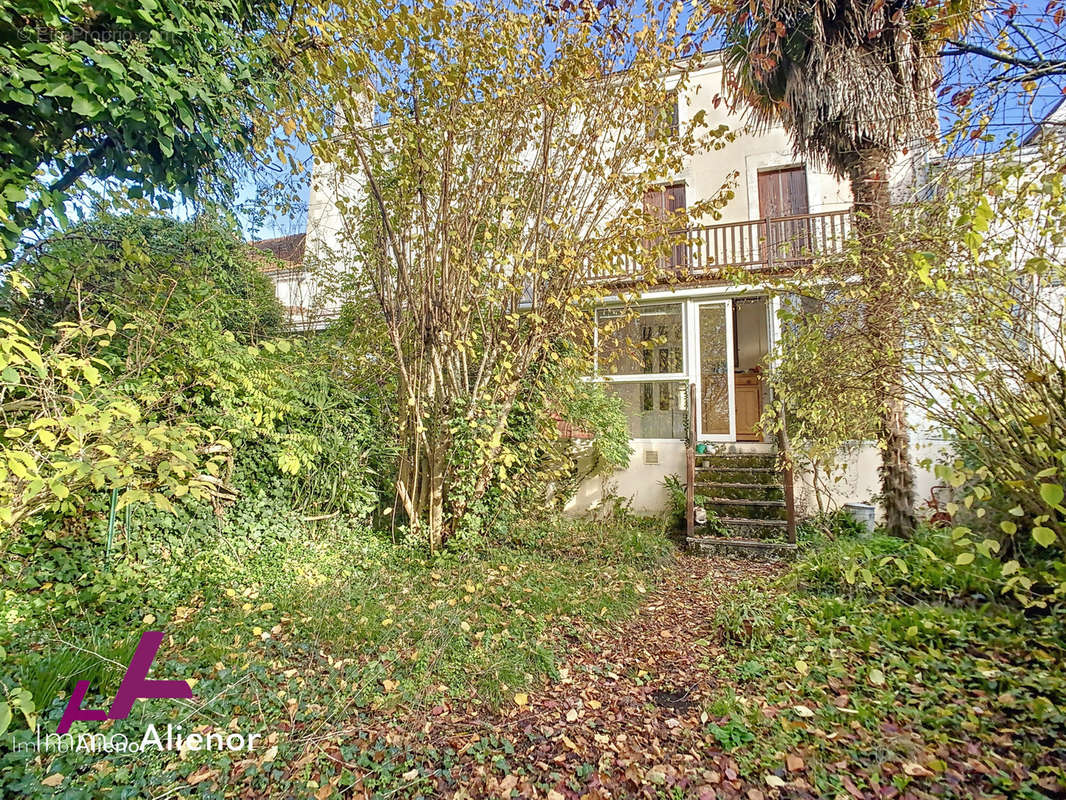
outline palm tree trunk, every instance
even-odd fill
[[[881,405],[879,435],[882,460],[879,472],[887,531],[892,535],[909,539],[916,525],[914,479],[909,450],[909,434],[903,394],[903,356],[904,332],[901,325],[902,313],[898,281],[891,266],[896,255],[885,248],[889,228],[890,198],[888,183],[889,156],[880,150],[872,149],[858,153],[849,171],[856,214],[856,227],[860,240],[864,277],[869,287],[867,314],[868,335],[877,349],[874,390]]]

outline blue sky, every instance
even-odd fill
[[[996,103],[987,128],[991,141],[968,142],[965,146],[970,151],[997,147],[1011,135],[1023,136],[1061,100],[1066,81],[1054,78],[1042,82],[1034,94],[1024,95],[1017,91],[1004,92]],[[248,238],[262,239],[302,232],[306,225],[306,207],[310,185],[310,171],[295,176],[287,168],[279,171],[279,176],[291,184],[290,193],[295,202],[292,212],[286,213],[275,211],[259,197],[255,183],[250,178],[241,186],[238,199],[240,203],[257,208],[257,212],[243,211],[238,214]],[[949,129],[956,119],[950,101],[957,87],[976,86],[979,92],[1001,72],[990,60],[974,56],[945,59],[945,86],[941,101],[942,106],[941,121],[943,130]],[[1064,43],[1059,27],[1042,16],[1043,6],[1017,5],[1018,13],[1009,20],[1049,53],[1061,53]],[[994,47],[995,38],[1007,18],[1001,12],[992,11],[986,28],[978,28],[970,39]],[[310,167],[310,150],[305,144],[295,147],[295,158]],[[1020,32],[1009,36],[1015,42],[1022,42]]]

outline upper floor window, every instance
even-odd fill
[[[644,197],[644,207],[645,211],[661,219],[665,219],[668,215],[686,208],[686,187],[684,183],[678,183],[669,185],[652,187],[646,190]]]
[[[762,259],[766,262],[782,263],[800,261],[810,256],[815,242],[810,225],[806,169],[803,165],[784,168],[759,171],[758,179],[760,216],[768,222],[764,234],[766,238],[762,245]]]
[[[805,166],[801,166],[764,170],[758,172],[758,189],[760,217],[764,219],[805,215],[809,213],[807,178]]]
[[[679,136],[679,111],[678,94],[676,90],[665,91],[662,104],[652,110],[647,130],[648,139],[671,138]]]
[[[645,212],[665,221],[669,222],[673,214],[686,208],[686,187],[684,183],[678,183],[669,185],[652,187],[645,192],[644,201],[644,208]],[[682,241],[672,241],[659,266],[664,269],[685,267],[688,263],[687,245]],[[662,244],[649,242],[647,245]]]

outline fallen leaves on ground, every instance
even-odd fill
[[[383,736],[412,754],[450,752],[459,754],[454,765],[424,758],[419,768],[433,794],[460,797],[535,797],[564,800],[616,797],[657,797],[675,790],[689,797],[749,797],[752,785],[741,780],[739,767],[708,732],[703,707],[717,693],[706,665],[718,638],[711,622],[719,593],[739,581],[775,570],[763,564],[682,556],[630,622],[611,630],[582,628],[569,635],[570,655],[554,682],[513,696],[513,702],[496,713],[481,707],[439,707],[410,717],[400,729],[384,720],[372,735]]]

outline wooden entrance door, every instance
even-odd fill
[[[806,216],[809,212],[806,171],[804,166],[761,171],[758,176],[758,186],[760,217],[767,221],[765,261],[779,263],[803,258],[809,241]]]

